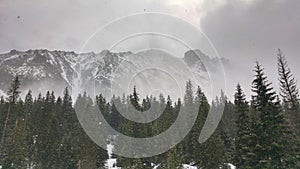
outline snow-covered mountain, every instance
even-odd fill
[[[134,86],[138,88],[141,83],[150,82],[155,86],[165,88],[168,95],[168,90],[177,90],[171,88],[176,86],[172,81],[176,75],[176,81],[184,86],[186,79],[194,78],[202,86],[206,86],[209,80],[207,69],[209,67],[214,68],[216,60],[205,55],[199,50],[191,51],[187,51],[183,57],[174,57],[162,51],[156,50],[150,50],[138,53],[126,52],[115,53],[107,50],[97,53],[92,52],[79,54],[74,52],[60,51],[55,50],[51,51],[44,49],[38,50],[18,51],[12,50],[8,53],[0,54],[0,95],[3,95],[3,91],[7,91],[13,77],[18,75],[22,83],[22,90],[25,94],[27,90],[31,89],[35,94],[49,90],[53,90],[60,95],[65,87],[69,87],[75,97],[80,92],[88,90],[87,92],[97,94],[102,93],[106,96],[111,96],[111,90],[115,94],[119,94]],[[151,86],[143,86],[145,94],[153,93]],[[128,86],[123,86],[124,83]]]

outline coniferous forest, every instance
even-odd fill
[[[0,102],[0,164],[3,169],[24,169],[28,168],[45,169],[85,169],[104,168],[104,164],[108,157],[107,150],[100,148],[86,135],[79,122],[74,108],[84,103],[99,108],[108,122],[115,129],[127,135],[135,137],[146,137],[156,135],[164,131],[175,121],[180,109],[184,110],[187,115],[195,105],[199,105],[197,119],[191,131],[178,145],[167,152],[150,158],[138,159],[126,158],[114,155],[117,160],[118,167],[134,169],[153,168],[153,164],[159,164],[157,168],[168,169],[182,168],[182,164],[188,164],[204,169],[210,169],[227,168],[228,163],[234,164],[238,169],[295,169],[300,168],[300,117],[299,92],[297,83],[284,57],[279,50],[278,57],[278,82],[272,82],[281,85],[279,90],[275,89],[265,73],[263,66],[257,62],[253,70],[254,77],[252,83],[247,86],[237,85],[233,100],[229,100],[225,94],[221,91],[219,96],[210,104],[200,87],[194,86],[189,80],[186,84],[185,98],[179,99],[161,95],[157,98],[152,96],[140,98],[138,92],[140,85],[135,88],[130,96],[115,96],[110,99],[104,98],[102,94],[96,95],[95,102],[87,94],[83,93],[76,98],[71,98],[68,88],[66,87],[62,97],[56,97],[54,92],[47,91],[34,97],[29,90],[24,99],[19,98],[22,87],[22,83],[17,76],[12,80],[11,85],[7,91],[7,97],[1,97]],[[128,104],[132,104],[138,111],[148,110],[151,105],[159,108],[164,108],[162,116],[148,124],[139,124],[125,119],[115,107],[116,102],[126,108]],[[211,108],[217,108],[221,105],[225,105],[223,116],[216,130],[210,138],[201,145],[198,141],[199,134]],[[252,95],[250,100],[246,99],[243,88],[252,88]],[[135,146],[128,143],[124,143],[128,146]]]

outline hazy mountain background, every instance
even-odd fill
[[[134,53],[129,51],[116,53],[106,50],[96,53],[92,52],[79,54],[71,51],[52,51],[45,49],[35,50],[20,51],[14,50],[0,55],[0,95],[4,94],[9,86],[13,77],[17,75],[20,77],[22,84],[23,97],[30,88],[34,95],[48,90],[53,91],[59,95],[62,95],[64,87],[68,87],[71,91],[74,98],[80,93],[86,91],[89,95],[102,94],[108,98],[115,94],[120,96],[124,93],[127,94],[131,93],[134,86],[136,86],[143,98],[144,96],[152,94],[157,97],[161,92],[165,95],[169,95],[173,98],[182,98],[183,91],[187,80],[192,80],[195,86],[200,85],[210,98],[215,97],[211,95],[211,83],[216,84],[220,82],[212,82],[212,74],[223,76],[223,70],[221,66],[221,62],[227,68],[234,69],[229,60],[210,57],[198,50],[192,50],[188,51],[181,57],[172,56],[164,51],[151,49],[142,52]]]
[[[252,70],[257,60],[262,63],[269,78],[274,84],[273,84],[278,90],[276,59],[277,48],[281,48],[287,59],[295,77],[300,80],[300,75],[298,67],[299,60],[300,20],[300,1],[294,0],[289,1],[273,0],[260,1],[248,0],[213,0],[209,1],[205,0],[163,0],[159,1],[149,0],[130,0],[126,1],[114,0],[106,0],[100,1],[96,0],[78,1],[69,0],[62,2],[58,0],[46,1],[40,1],[36,0],[28,1],[2,0],[0,3],[0,49],[1,53],[6,53],[13,49],[24,51],[31,49],[43,49],[69,51],[74,51],[78,53],[89,37],[99,28],[115,19],[137,13],[159,12],[169,14],[184,20],[199,29],[210,38],[220,56],[230,60],[231,67],[235,67],[237,69],[227,69],[226,78],[228,95],[230,98],[238,81],[243,86],[247,86],[252,83],[253,75]],[[97,46],[97,50],[93,49],[86,52],[95,51],[99,52],[99,47],[102,49],[109,49],[112,40],[114,42],[119,31],[107,32],[109,36]],[[194,32],[180,31],[177,24],[170,24],[166,25],[161,25],[169,28],[170,34],[180,32],[183,37],[194,38]],[[210,53],[197,42],[192,48],[199,49],[211,57],[215,57],[215,55]],[[250,99],[251,90],[246,88],[245,92]],[[129,23],[133,27],[139,27],[141,23]],[[183,52],[177,55],[183,58]],[[162,45],[172,45],[170,42]],[[237,76],[241,73],[244,76]]]

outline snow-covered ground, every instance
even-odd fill
[[[230,163],[226,164],[231,168],[229,169],[236,169],[236,165],[235,167],[234,165]]]
[[[183,169],[197,169],[197,167],[186,164],[183,164]]]
[[[121,167],[117,167],[117,162],[116,160],[118,159],[112,158],[112,157],[114,146],[115,145],[109,144],[107,146],[108,158],[105,164],[105,168],[108,169],[121,169]],[[185,164],[183,164],[183,169],[199,169],[196,167],[191,165]],[[233,164],[229,163],[226,164],[231,168],[229,169],[236,169],[236,168]],[[153,169],[157,169],[160,165],[160,164],[157,165],[152,163]]]
[[[113,158],[112,157],[114,146],[115,145],[109,144],[107,146],[108,158],[105,164],[105,168],[108,169],[121,169],[121,167],[117,167],[117,159]],[[183,164],[183,169],[199,169],[196,167],[191,165],[185,164]],[[233,164],[229,163],[227,164],[230,168],[231,169],[236,169],[236,168]],[[153,169],[157,169],[160,165],[159,163],[158,165],[152,164],[153,168]],[[2,169],[2,166],[0,166],[0,169]]]
[[[116,162],[117,159],[113,158],[112,157],[114,146],[115,145],[109,144],[107,146],[108,158],[105,164],[105,168],[110,169],[122,169],[119,167],[117,167]]]
[[[197,167],[185,164],[183,164],[183,169],[199,169]],[[227,164],[229,168],[230,166],[230,169],[236,169],[236,168],[233,164],[229,163]]]

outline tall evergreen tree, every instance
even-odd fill
[[[28,164],[29,168],[34,166],[34,145],[34,140],[33,142],[34,135],[33,130],[32,130],[35,124],[31,119],[33,118],[33,111],[34,101],[33,99],[31,90],[30,89],[25,97],[24,107],[25,121],[24,127],[25,127],[27,135],[26,136],[26,141],[25,141],[27,145],[27,152]]]
[[[14,148],[15,144],[14,143],[15,135],[14,135],[17,130],[17,125],[18,119],[17,121],[18,115],[17,108],[17,104],[16,104],[19,98],[20,90],[20,86],[21,84],[19,79],[17,75],[13,80],[8,90],[7,95],[8,107],[6,112],[4,116],[5,116],[2,133],[0,147],[0,157],[1,161],[0,164],[1,165],[8,168],[12,168],[14,163],[16,159],[14,157]]]
[[[140,99],[136,90],[136,88],[134,85],[133,94],[130,95],[130,99],[131,103],[135,108],[137,110],[142,111],[142,108],[139,103]]]
[[[287,117],[286,131],[285,135],[287,142],[288,140],[290,146],[286,148],[287,152],[285,154],[288,162],[286,163],[297,165],[300,167],[300,117],[299,94],[299,90],[297,86],[297,83],[293,75],[283,54],[279,48],[278,50],[277,59],[278,65],[278,69],[280,89],[280,94],[282,98],[283,102],[283,108],[286,119]]]
[[[221,90],[221,94],[218,100],[219,100],[220,104],[223,104],[224,106],[223,114],[219,125],[221,136],[222,139],[224,143],[225,149],[225,157],[226,161],[232,161],[233,157],[234,148],[235,128],[235,122],[237,118],[235,113],[234,112],[234,105],[228,99],[223,90]]]
[[[218,129],[217,129],[208,140],[201,145],[201,149],[202,153],[201,154],[198,158],[199,162],[197,165],[199,168],[208,169],[218,169],[222,167],[225,162],[224,156],[225,154],[225,148],[223,142],[221,138],[220,130]]]
[[[8,96],[7,100],[10,104],[14,104],[18,101],[20,93],[21,93],[20,91],[20,87],[21,83],[17,75],[13,80],[9,89],[8,88],[7,96]]]
[[[296,112],[299,119],[300,113],[298,112],[297,112],[299,109],[299,90],[297,86],[297,83],[295,79],[292,74],[284,55],[282,53],[280,49],[278,49],[277,59],[278,63],[278,70],[280,86],[280,94],[282,97],[286,108],[292,110],[297,111]]]
[[[5,116],[7,112],[6,113],[7,108],[7,104],[3,96],[1,96],[0,99],[0,137],[2,140],[3,132],[4,128]],[[0,149],[0,156],[2,152],[1,151]],[[1,145],[0,145],[1,148],[3,146]]]
[[[184,101],[183,106],[182,108],[185,115],[186,121],[191,121],[191,114],[193,114],[196,109],[194,106],[194,96],[193,85],[191,81],[190,80],[186,82],[186,88],[184,97]],[[184,138],[184,139],[182,143],[182,152],[184,157],[183,161],[185,162],[189,162],[190,159],[192,159],[192,152],[193,152],[192,148],[190,144],[193,140],[193,139],[190,133]],[[185,127],[187,126],[182,126]],[[179,133],[182,134],[184,133]]]
[[[75,154],[77,162],[76,167],[79,168],[97,168],[101,166],[103,166],[103,162],[104,160],[100,157],[98,155],[98,147],[88,136],[81,127],[79,123],[75,123],[78,125],[79,130],[75,130],[76,135],[76,141]],[[84,96],[79,95],[74,106],[75,108],[76,106],[76,111],[80,111],[83,116],[88,116],[89,113],[93,113],[94,107],[92,99],[88,97],[85,92]],[[90,118],[80,117],[81,123],[89,123]],[[81,148],[84,147],[84,149]]]
[[[193,149],[192,155],[192,159],[194,163],[200,167],[202,166],[199,164],[203,164],[203,163],[200,157],[203,155],[204,148],[198,141],[200,133],[203,127],[209,112],[210,106],[206,97],[204,93],[198,85],[198,88],[196,94],[195,102],[197,102],[199,103],[198,114],[197,119],[192,129],[191,134],[192,139],[191,140],[190,146],[192,146],[192,151]]]
[[[277,96],[267,79],[266,75],[264,73],[263,69],[257,61],[254,71],[255,71],[255,79],[253,80],[252,91],[256,94],[252,96],[252,105],[255,111],[259,116],[259,120],[257,123],[256,133],[259,141],[256,146],[256,155],[258,160],[259,160],[255,167],[256,168],[283,168],[284,153],[283,138],[284,119],[279,103],[276,98]]]
[[[167,155],[167,160],[166,167],[164,168],[169,169],[181,169],[182,167],[182,159],[181,161],[180,153],[177,152],[177,148],[175,147],[174,147],[170,150],[169,151]]]
[[[250,169],[251,165],[248,161],[252,161],[255,155],[252,151],[252,146],[254,146],[251,141],[253,140],[254,133],[252,133],[249,114],[249,107],[242,89],[240,85],[241,84],[238,84],[234,98],[235,108],[235,113],[236,113],[238,117],[236,121],[235,120],[236,128],[235,150],[234,157],[234,163],[238,168],[245,169]]]
[[[75,140],[71,139],[76,136],[74,136],[75,126],[73,123],[77,118],[74,110],[72,106],[72,99],[69,93],[69,91],[67,87],[66,87],[64,91],[64,94],[62,102],[62,129],[63,133],[61,143],[61,154],[62,152],[61,160],[63,160],[61,164],[63,164],[62,168],[74,168],[76,165],[76,161],[74,151],[75,153]]]
[[[27,149],[26,138],[27,132],[25,126],[25,117],[23,111],[24,107],[23,102],[22,100],[19,100],[16,105],[14,112],[15,113],[17,113],[16,118],[13,135],[12,140],[13,140],[13,144],[10,148],[9,146],[10,152],[8,155],[11,157],[13,166],[11,167],[16,168],[25,168],[27,165],[27,153],[28,147]]]

